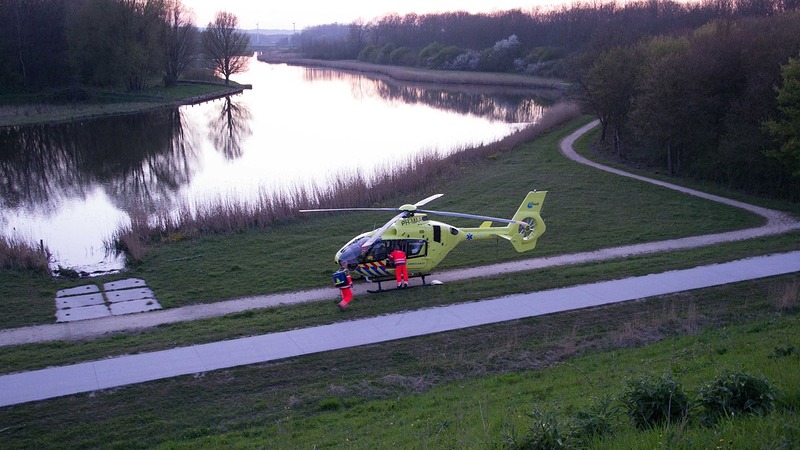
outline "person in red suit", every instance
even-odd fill
[[[396,247],[389,255],[389,261],[394,263],[396,279],[398,288],[403,288],[408,286],[408,275],[406,263],[407,261],[406,254],[400,247]]]
[[[338,303],[338,307],[342,310],[346,309],[353,297],[352,287],[353,285],[352,279],[347,269],[343,267],[333,274],[334,285],[340,289],[341,296],[342,300]]]

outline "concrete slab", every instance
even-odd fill
[[[89,294],[66,297],[56,297],[56,309],[68,309],[84,307],[86,306],[101,305],[105,303],[103,296],[99,293],[92,294]]]
[[[93,319],[112,316],[108,307],[104,304],[100,305],[89,306],[67,309],[60,309],[56,311],[57,322],[69,322],[83,320]]]
[[[109,302],[113,303],[118,302],[122,302],[134,300],[153,299],[155,294],[148,288],[135,288],[133,289],[129,289],[109,291],[105,292],[105,295]]]
[[[195,346],[196,351],[207,370],[213,370],[235,366],[239,360],[249,361],[248,364],[296,356],[304,353],[291,338],[288,332],[281,332],[272,334],[211,343]]]
[[[93,362],[79,364],[6,375],[2,376],[2,389],[0,389],[0,405],[9,405],[96,390],[99,388],[94,373]]]
[[[186,347],[169,350],[139,354],[97,361],[93,364],[98,386],[102,389],[181,375],[197,373],[205,371],[205,367],[193,347]]]
[[[144,299],[142,300],[137,300],[121,302],[111,303],[109,307],[111,314],[116,315],[130,314],[161,309],[161,305],[154,299]]]
[[[93,284],[91,285],[82,286],[60,290],[56,292],[56,297],[62,297],[86,294],[99,292],[99,287]]]
[[[128,279],[120,280],[112,282],[106,283],[102,286],[105,291],[110,291],[122,289],[140,288],[146,286],[145,281],[140,279],[134,278],[130,278]]]

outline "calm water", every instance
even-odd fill
[[[37,126],[0,130],[0,233],[36,242],[42,241],[55,253],[53,264],[88,271],[122,269],[121,259],[105,254],[103,243],[119,226],[128,223],[130,210],[169,211],[184,203],[201,203],[225,197],[247,201],[261,189],[271,192],[299,185],[321,184],[343,172],[369,173],[391,164],[399,164],[420,151],[436,151],[443,154],[502,138],[526,123],[537,121],[543,109],[530,92],[510,95],[462,88],[400,84],[348,73],[261,63],[253,59],[247,72],[234,78],[239,82],[252,84],[254,88],[242,94],[197,105],[142,114],[61,125]]]

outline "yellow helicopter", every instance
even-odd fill
[[[513,217],[508,219],[444,211],[426,210],[417,208],[444,195],[437,194],[412,204],[406,204],[396,208],[347,208],[300,210],[300,212],[365,211],[390,211],[399,213],[380,228],[356,236],[341,248],[334,257],[336,264],[349,270],[355,277],[359,276],[378,283],[380,293],[380,282],[394,279],[394,268],[389,264],[388,256],[396,247],[401,249],[407,254],[407,269],[410,277],[420,277],[424,286],[426,277],[438,265],[455,246],[465,241],[498,238],[509,240],[518,253],[534,249],[538,239],[545,231],[546,227],[540,213],[547,191],[533,191],[528,193]],[[428,214],[483,220],[479,227],[461,228],[429,219]],[[492,226],[493,221],[508,224],[503,226]]]

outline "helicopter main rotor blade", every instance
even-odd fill
[[[299,210],[299,212],[327,212],[348,211],[388,211],[395,212],[399,209],[395,208],[330,208],[326,209],[315,209]]]
[[[516,224],[527,226],[529,224],[525,222],[517,220],[501,218],[486,216],[444,211],[426,210],[416,210],[419,212],[449,216],[463,218],[496,221],[505,223]]]
[[[434,194],[434,195],[419,201],[414,204],[414,206],[422,206],[433,200],[434,200],[444,195],[445,194]]]
[[[369,248],[373,244],[380,238],[383,233],[387,230],[397,221],[403,218],[406,214],[405,210],[391,219],[374,233],[361,247],[363,249]]]

